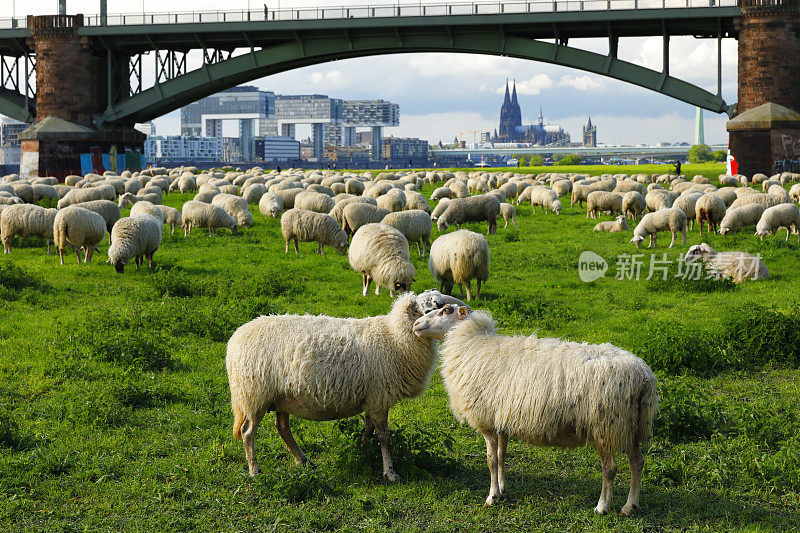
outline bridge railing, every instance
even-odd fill
[[[614,10],[681,8],[735,7],[738,0],[534,0],[507,2],[503,1],[481,2],[389,4],[273,9],[269,7],[265,14],[264,9],[246,10],[111,14],[103,21],[99,15],[87,15],[85,19],[86,26],[153,24],[187,24],[233,22],[278,21],[299,21],[337,19],[366,19],[412,17],[489,15]],[[0,28],[8,27],[8,23],[0,19]]]

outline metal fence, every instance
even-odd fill
[[[275,9],[261,10],[212,11],[109,14],[104,22],[99,15],[84,16],[86,26],[108,25],[113,26],[136,25],[239,22],[276,21],[303,21],[335,19],[366,19],[412,17],[493,15],[644,9],[736,7],[738,0],[537,0],[535,1],[495,2],[389,4]],[[26,18],[19,17],[14,19],[0,19],[0,29],[26,28]]]

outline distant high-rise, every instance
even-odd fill
[[[597,147],[597,127],[593,125],[590,117],[587,124],[587,125],[583,127],[583,147]]]

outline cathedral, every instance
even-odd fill
[[[542,114],[541,105],[539,110],[538,123],[533,125],[522,125],[521,109],[518,102],[515,81],[511,93],[507,82],[506,82],[504,103],[501,108],[499,129],[494,132],[493,142],[514,142],[529,143],[542,146],[555,143],[566,144],[570,143],[570,135],[557,125],[545,125]]]
[[[597,127],[593,125],[590,117],[587,125],[583,127],[583,147],[597,147]]]

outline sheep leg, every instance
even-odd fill
[[[699,224],[699,230],[701,237],[703,233],[703,219],[701,218],[698,220]]]
[[[73,249],[75,253],[77,258],[78,264],[81,264],[82,262],[80,254],[80,250],[76,245]]]
[[[476,283],[477,285],[477,289],[475,297],[476,301],[479,298],[482,282],[480,279],[477,279]]]
[[[286,240],[285,243],[285,253],[288,253],[289,251],[289,240]]]
[[[281,438],[282,438],[294,459],[297,464],[314,468],[317,466],[308,459],[304,453],[297,444],[292,435],[289,423],[289,414],[287,413],[276,411],[276,428]]]
[[[64,265],[63,255],[63,251],[59,246],[58,250],[58,254],[60,259],[60,265]]]
[[[299,242],[297,238],[294,238],[294,249],[296,254],[299,255]]]
[[[602,476],[603,480],[600,498],[594,512],[598,514],[606,514],[609,510],[612,497],[613,485],[617,470],[617,466],[613,454],[608,452],[597,450],[600,455],[602,470]]]
[[[50,245],[50,241],[48,239],[46,243],[47,245],[47,254],[48,256],[51,255]]]
[[[685,226],[682,230],[682,245],[686,245],[686,229]]]
[[[254,447],[254,442],[256,431],[266,411],[265,407],[255,412],[252,418],[245,416],[244,421],[240,429],[240,433],[243,443],[250,476],[253,477],[262,472],[255,456]]]
[[[787,233],[785,241],[788,242],[790,233],[790,229],[787,225],[786,229]]]
[[[507,228],[508,224],[508,219],[506,218],[504,218],[505,223],[504,228],[505,229]]]
[[[508,436],[503,433],[498,433],[498,447],[497,451],[498,469],[498,486],[501,495],[505,495],[506,490],[505,473],[505,457],[508,440]]]
[[[85,252],[85,257],[84,262],[86,263],[90,263],[95,248],[93,247],[89,247]]]
[[[463,283],[459,283],[460,290],[460,294],[461,298],[464,298],[464,287]]]
[[[512,221],[516,229],[518,229],[518,226],[515,215],[512,219]]]
[[[668,248],[672,248],[674,245],[676,240],[677,234],[677,232],[673,230],[672,232],[671,230],[672,238],[671,243]]]
[[[369,439],[374,435],[375,425],[372,419],[369,415],[365,413],[365,423],[364,430],[362,436],[362,447],[366,449],[369,443]]]
[[[389,446],[390,436],[388,426],[388,413],[381,417],[376,425],[376,430],[381,449],[383,465],[383,475],[391,482],[397,481],[399,477],[394,470]]]
[[[365,298],[367,296],[369,284],[368,283],[368,275],[364,273],[362,273],[362,293]]]
[[[471,280],[467,280],[466,284],[466,288],[467,300],[469,301],[472,299],[471,294]]]
[[[497,434],[488,432],[482,432],[486,442],[487,465],[490,471],[490,492],[486,500],[485,505],[490,506],[497,502],[501,496],[498,480],[498,438]]]
[[[624,516],[630,516],[634,510],[639,508],[639,494],[641,486],[642,476],[642,471],[644,459],[640,447],[636,443],[628,454],[629,456],[631,471],[631,480],[630,489],[627,501],[620,513]]]

